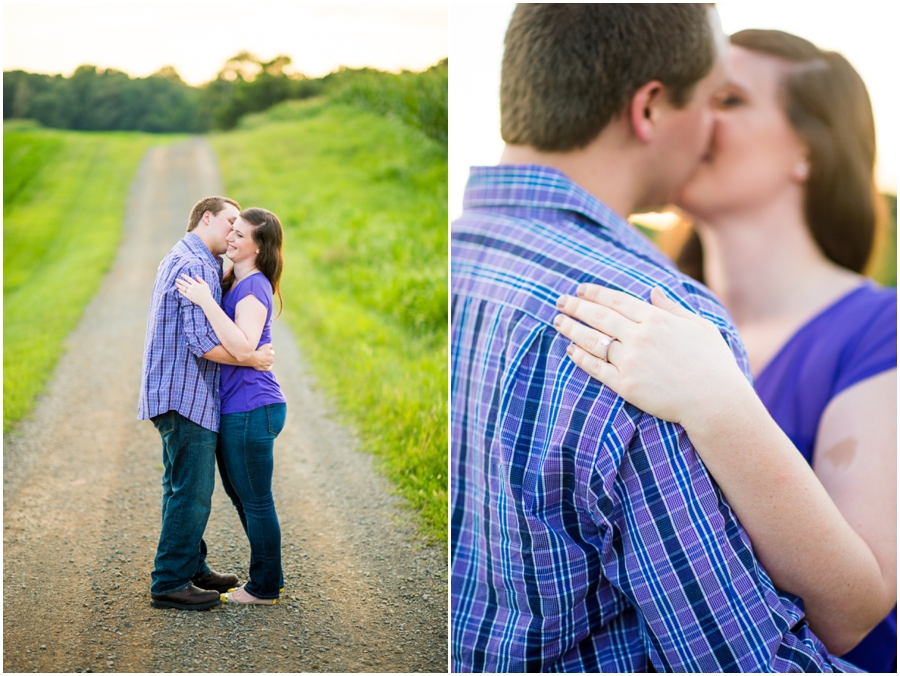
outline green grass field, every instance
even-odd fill
[[[140,160],[149,146],[166,142],[167,137],[136,133],[82,133],[40,129],[21,124],[4,126],[4,234],[4,433],[30,412],[36,396],[42,391],[60,355],[64,338],[73,330],[114,257],[121,235],[128,190]]]
[[[285,228],[284,320],[291,326],[322,387],[329,392],[403,497],[420,512],[424,532],[436,541],[447,541],[447,148],[400,121],[344,105],[318,101],[284,103],[268,112],[244,119],[241,129],[209,137],[218,154],[227,194],[246,206],[262,206],[278,214]]]
[[[447,277],[446,147],[400,121],[354,107],[315,101],[305,104],[289,103],[244,121],[244,129],[212,136],[229,193],[245,205],[262,205],[278,213],[287,229],[284,320],[292,327],[322,384],[405,499],[420,512],[424,532],[435,541],[446,542],[447,448],[446,363]],[[18,121],[4,127],[4,433],[29,413],[58,361],[65,337],[71,332],[112,261],[119,241],[128,189],[142,155],[151,145],[168,142],[172,137],[127,133],[84,133],[40,129]]]

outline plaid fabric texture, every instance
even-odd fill
[[[220,404],[219,389],[219,365],[201,356],[221,343],[200,308],[177,292],[175,280],[183,273],[193,278],[199,276],[205,280],[217,301],[221,301],[222,261],[210,252],[197,235],[188,232],[166,256],[159,266],[151,297],[143,360],[143,372],[137,419],[146,419],[173,410],[205,428],[217,432],[219,427]]]
[[[747,537],[680,427],[648,416],[576,368],[564,354],[568,342],[552,327],[556,298],[585,282],[601,283],[647,300],[654,285],[716,324],[749,378],[746,355],[730,319],[708,290],[677,272],[658,250],[631,226],[555,169],[533,166],[474,167],[466,190],[464,214],[452,225],[451,434],[451,576],[452,665],[454,671],[646,671],[649,665],[658,671],[856,671],[830,655],[804,622],[801,600],[775,589],[753,554]]]

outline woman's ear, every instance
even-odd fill
[[[653,140],[659,117],[659,107],[664,98],[664,86],[659,80],[652,80],[638,89],[631,98],[629,113],[632,130],[637,138],[644,143],[648,143]]]

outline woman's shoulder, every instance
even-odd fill
[[[272,298],[272,291],[271,282],[261,273],[257,272],[249,275],[235,284],[232,289],[238,298],[242,298],[250,295],[254,295],[262,302]]]
[[[888,370],[896,369],[897,359],[897,288],[883,287],[873,283],[867,283],[849,295],[833,309],[829,330],[835,337],[840,336],[838,357],[839,373],[835,388],[836,393],[862,380]]]
[[[227,312],[234,313],[238,304],[251,295],[270,312],[273,307],[273,299],[271,285],[267,278],[262,273],[254,273],[234,283],[223,299],[224,306]]]
[[[867,333],[873,331],[897,334],[897,290],[893,287],[884,287],[873,282],[866,282],[839,301],[828,311],[832,316],[833,323],[841,322],[851,331],[857,330]]]

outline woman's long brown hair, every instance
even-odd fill
[[[273,294],[278,297],[279,305],[279,316],[283,305],[283,300],[280,290],[280,279],[282,274],[284,263],[282,248],[283,244],[283,229],[279,219],[273,213],[261,208],[247,208],[240,213],[240,217],[246,222],[253,226],[251,233],[253,240],[259,248],[255,264],[257,269],[268,279],[272,287]],[[230,290],[234,283],[233,267],[223,276],[222,287],[223,294]]]

